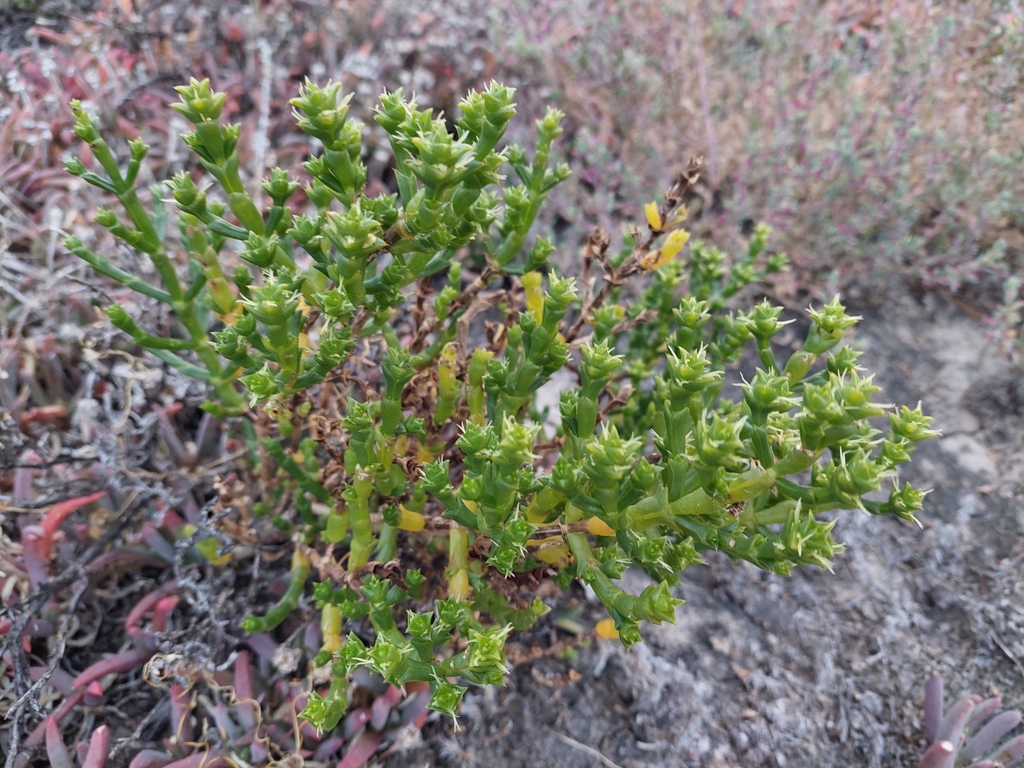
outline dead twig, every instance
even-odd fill
[[[633,250],[617,268],[609,265],[607,253],[610,243],[610,235],[599,227],[595,228],[588,239],[583,258],[584,301],[581,313],[565,335],[566,344],[573,342],[587,323],[591,322],[593,311],[604,304],[616,286],[623,284],[627,278],[645,269],[643,260],[651,251],[656,240],[672,227],[655,228],[654,223],[649,223],[647,236],[643,237],[639,228],[635,226],[630,230],[635,243]],[[673,214],[681,207],[685,194],[697,183],[703,158],[691,157],[686,169],[679,173],[672,185],[666,192],[664,201],[659,212],[659,222],[671,222]],[[593,289],[596,278],[591,275],[593,261],[600,263],[604,271],[604,281],[600,290],[595,295]]]
[[[990,636],[995,643],[1015,666],[1024,679],[1024,666],[1021,662],[1004,643],[995,631],[991,631]]]
[[[622,768],[618,764],[606,757],[596,749],[582,743],[553,729],[549,729],[554,736],[561,741],[571,747],[592,756],[597,759],[608,768]]]

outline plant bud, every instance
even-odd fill
[[[708,310],[708,306],[707,302],[698,300],[692,296],[685,296],[680,302],[678,309],[674,310],[674,316],[679,325],[689,329],[699,330],[707,323],[711,316]]]
[[[705,466],[733,468],[742,466],[743,460],[740,454],[744,447],[740,435],[745,419],[729,422],[722,419],[717,413],[713,413],[710,424],[705,424],[703,428],[698,431],[698,438],[696,442],[696,450],[698,458]]]
[[[620,641],[627,650],[633,645],[642,641],[637,622],[629,620],[623,620],[616,627]]]
[[[263,180],[262,186],[267,195],[273,200],[275,205],[282,206],[288,198],[296,192],[300,186],[299,182],[291,179],[286,171],[276,167],[271,170],[270,178]]]
[[[508,671],[505,666],[504,647],[506,638],[512,627],[508,625],[489,627],[482,630],[469,629],[467,637],[467,651],[470,658],[470,663],[475,666],[494,666],[502,670],[502,674]]]
[[[567,163],[563,162],[559,162],[554,168],[548,171],[545,175],[544,183],[541,190],[545,193],[563,182],[571,176],[571,171]]]
[[[70,157],[64,160],[64,166],[66,171],[72,175],[80,177],[88,172],[83,162],[77,157]]]
[[[303,215],[295,217],[292,221],[292,226],[287,233],[295,239],[300,245],[307,246],[320,236],[320,222],[317,218]]]
[[[199,216],[199,211],[205,208],[205,195],[199,191],[190,175],[186,172],[182,171],[172,177],[167,183],[177,204],[182,209]]]
[[[376,110],[375,121],[381,125],[388,134],[395,135],[400,127],[409,117],[411,110],[409,104],[405,101],[402,88],[390,93],[386,91],[380,95],[380,105]]]
[[[481,94],[483,101],[487,122],[493,125],[500,125],[508,122],[515,115],[515,104],[513,100],[516,89],[512,87],[507,87],[492,80],[485,91]]]
[[[429,613],[417,613],[411,610],[407,612],[407,632],[414,637],[428,637],[431,633],[433,618],[433,614]]]
[[[581,470],[571,464],[562,455],[556,462],[552,470],[550,480],[550,487],[566,495],[574,495],[578,490],[583,479]]]
[[[448,461],[438,461],[429,463],[423,465],[422,469],[423,475],[423,487],[428,493],[439,496],[446,491],[451,492],[451,484],[449,478],[449,465]]]
[[[919,403],[913,411],[906,406],[902,406],[898,415],[891,413],[889,417],[891,426],[894,433],[915,443],[938,436],[939,433],[927,427],[933,421],[932,417],[924,416]]]
[[[101,140],[98,120],[92,115],[82,106],[81,102],[76,99],[70,102],[70,108],[75,119],[75,123],[73,127],[73,133],[84,141],[89,144],[94,144]]]
[[[269,398],[278,391],[278,386],[273,371],[265,364],[259,371],[242,377],[242,382],[258,400],[263,400]]]
[[[784,253],[777,253],[779,254],[774,254],[769,257],[766,266],[766,272],[772,274],[784,271],[788,266],[790,261],[788,255]]]
[[[214,121],[218,120],[226,100],[226,93],[211,92],[209,79],[198,81],[193,78],[187,86],[178,86],[174,89],[180,94],[181,102],[170,105],[193,124],[197,125],[205,121]]]
[[[523,464],[532,462],[535,457],[533,450],[537,436],[541,430],[541,425],[528,425],[516,421],[510,416],[506,416],[502,426],[502,434],[497,446],[495,458],[498,463],[508,468],[517,468]]]
[[[246,336],[251,336],[257,332],[257,319],[252,315],[244,312],[236,321],[235,327],[239,334]]]
[[[656,585],[650,585],[645,588],[637,599],[637,614],[645,620],[655,623],[669,622],[674,624],[675,618],[675,610],[683,601],[671,596],[667,583],[663,582]]]
[[[459,119],[459,127],[468,133],[471,138],[476,139],[480,137],[487,120],[487,111],[483,95],[476,91],[472,91],[458,103],[463,116]]]
[[[322,211],[329,207],[334,199],[334,194],[331,189],[315,178],[313,183],[305,185],[303,190],[308,199],[316,206],[318,210]]]
[[[467,689],[463,687],[454,685],[445,681],[437,682],[432,692],[431,697],[427,705],[429,709],[451,716],[454,721],[463,695]]]
[[[830,303],[825,305],[821,310],[810,310],[809,313],[822,338],[837,341],[842,337],[845,331],[854,325],[861,318],[847,315],[844,307],[840,304],[838,294]]]
[[[794,407],[798,401],[790,397],[789,381],[787,377],[770,373],[759,368],[752,382],[743,385],[744,398],[752,412],[763,413],[774,411],[787,411]]]
[[[411,356],[405,348],[388,347],[387,354],[382,361],[381,366],[387,387],[385,396],[395,397],[401,394],[401,390],[412,378],[415,374],[415,370],[411,364]]]
[[[246,247],[238,256],[261,269],[267,269],[275,262],[279,248],[279,239],[277,235],[266,237],[251,232],[246,242]]]
[[[536,271],[548,266],[548,257],[556,250],[554,245],[547,238],[539,237],[536,241],[527,258],[527,269]]]
[[[253,316],[259,321],[269,326],[281,326],[287,323],[299,310],[300,297],[283,278],[270,274],[265,279],[265,285],[252,289],[252,298],[243,302],[247,312]],[[255,236],[251,236],[250,243]]]
[[[515,565],[520,558],[521,554],[509,546],[497,546],[487,560],[487,564],[494,568],[507,578],[512,574]]]
[[[862,419],[871,418],[883,415],[890,406],[884,406],[871,401],[872,395],[881,391],[881,387],[875,386],[872,382],[872,377],[862,379],[854,372],[852,382],[841,381],[839,388],[839,397],[843,407],[849,417],[855,419]]]
[[[437,623],[444,627],[449,629],[460,625],[464,623],[468,615],[467,604],[454,598],[436,601],[436,607]]]
[[[697,392],[717,382],[722,376],[722,372],[710,370],[710,361],[707,355],[706,348],[702,347],[694,352],[683,349],[669,348],[666,357],[666,371],[665,380],[670,386],[691,393]]]
[[[504,218],[499,228],[502,234],[517,231],[524,226],[530,205],[531,196],[529,190],[524,186],[520,185],[511,187],[505,190],[504,198],[505,206]]]
[[[772,231],[771,227],[765,223],[761,222],[755,225],[749,242],[748,253],[748,260],[753,261],[762,252]]]
[[[793,321],[780,322],[779,317],[782,311],[782,307],[773,307],[766,301],[761,301],[747,317],[748,321],[748,326],[755,337],[761,341],[766,341],[781,331],[783,327]]]
[[[565,115],[559,110],[549,106],[544,117],[536,122],[536,126],[540,144],[545,144],[550,145],[553,140],[562,134],[563,130],[560,124]]]
[[[361,259],[384,246],[384,242],[380,237],[382,231],[379,223],[371,217],[364,214],[358,204],[343,214],[331,211],[327,213],[322,231],[339,250],[348,258]]]
[[[613,425],[608,425],[597,438],[589,441],[585,447],[588,455],[584,465],[584,470],[591,479],[600,484],[619,482],[631,472],[638,453],[642,447],[642,441],[638,438],[623,439]]]
[[[578,435],[578,427],[577,418],[579,403],[579,397],[578,393],[572,390],[563,390],[559,396],[559,409],[563,425],[567,431],[574,435]]]
[[[807,383],[804,387],[803,402],[803,409],[819,421],[837,424],[848,422],[848,417],[841,403],[837,401],[834,384],[831,382],[818,386]]]
[[[575,281],[573,277],[560,278],[556,275],[550,275],[549,280],[548,291],[545,298],[545,311],[553,316],[554,324],[550,319],[545,319],[545,327],[552,328],[564,315],[568,307],[578,296]]]
[[[709,245],[705,242],[698,240],[691,243],[691,260],[694,272],[702,283],[706,285],[721,279],[725,276],[725,254],[717,248]]]
[[[630,476],[631,483],[636,489],[646,493],[652,491],[657,485],[662,470],[646,460],[642,459],[636,463]]]
[[[924,497],[930,492],[914,488],[908,483],[901,488],[895,485],[890,494],[885,510],[895,514],[899,517],[912,522],[917,522],[913,514],[922,508]]]
[[[399,217],[397,202],[397,195],[383,195],[373,198],[361,198],[361,205],[366,215],[377,221],[382,231],[386,231],[395,225]]]
[[[396,680],[405,660],[405,649],[395,644],[383,633],[377,635],[377,641],[368,653],[371,660],[371,668],[388,681]]]
[[[894,468],[899,465],[910,461],[910,454],[913,448],[913,444],[905,438],[897,436],[890,435],[883,440],[882,445],[881,458],[890,468]]]
[[[115,214],[111,211],[101,208],[96,210],[95,221],[102,226],[109,229],[118,226],[119,223]]]
[[[829,372],[838,376],[852,376],[859,373],[860,369],[857,363],[860,358],[862,353],[848,346],[841,347],[826,359],[826,367]]]
[[[580,349],[583,359],[580,369],[583,383],[583,395],[596,400],[603,388],[607,385],[617,368],[621,365],[623,358],[612,353],[607,341],[603,341],[596,344],[583,345]]]
[[[520,166],[526,163],[526,152],[520,145],[511,145],[505,149],[505,152],[507,160],[512,167]]]
[[[595,308],[593,312],[593,317],[595,332],[595,339],[598,341],[606,341],[611,334],[614,328],[622,321],[625,316],[626,312],[625,308],[618,304],[607,304],[603,306]]]
[[[318,364],[331,370],[342,364],[356,344],[350,337],[350,329],[333,325],[321,331],[318,347],[314,354],[314,358]]]
[[[884,470],[873,462],[862,450],[857,450],[851,453],[843,453],[841,463],[836,469],[833,477],[835,485],[841,492],[855,496],[859,496],[878,489]]]

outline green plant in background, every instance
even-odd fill
[[[152,287],[71,238],[69,248],[101,272],[170,307],[182,328],[172,339],[147,331],[120,306],[107,310],[115,324],[164,361],[211,384],[214,413],[237,414],[258,407],[271,416],[279,432],[254,449],[280,469],[260,508],[291,494],[290,512],[274,519],[297,540],[290,584],[277,606],[243,624],[248,631],[272,632],[300,605],[314,567],[322,578],[311,594],[321,617],[323,645],[315,663],[329,666],[335,683],[312,696],[304,714],[319,730],[331,731],[347,709],[345,679],[364,667],[395,686],[428,683],[431,709],[455,715],[465,688],[453,681],[500,684],[506,671],[504,644],[511,629],[527,629],[547,608],[524,586],[545,577],[567,587],[575,578],[594,589],[626,647],[640,640],[640,622],[673,621],[680,601],[669,592],[680,572],[713,549],[782,575],[802,563],[827,567],[840,548],[819,513],[851,508],[913,520],[925,494],[894,479],[917,443],[934,435],[921,411],[875,403],[878,388],[860,374],[857,352],[838,344],[855,321],[836,300],[814,312],[803,347],[781,360],[771,340],[784,328],[780,309],[763,302],[745,313],[727,310],[739,290],[786,264],[784,255],[764,256],[768,229],[759,226],[738,260],[700,241],[687,246],[683,198],[700,170],[693,162],[658,204],[646,206],[646,231],[635,226],[617,252],[598,230],[588,242],[579,283],[550,269],[551,242],[529,234],[546,196],[569,172],[548,162],[562,115],[553,109],[538,121],[535,152],[499,144],[514,111],[513,90],[496,84],[465,97],[454,128],[397,92],[383,94],[376,119],[390,138],[397,193],[367,196],[361,125],[350,119],[337,85],[306,85],[293,103],[300,128],[322,149],[305,163],[306,186],[276,168],[262,184],[271,206],[261,211],[238,176],[238,128],[218,122],[225,96],[193,80],[174,107],[195,126],[184,138],[218,186],[202,190],[186,172],[169,181],[181,235],[171,237],[158,188],[148,209],[134,189],[146,146],[135,141],[123,172],[90,116],[76,104],[77,130],[107,175],[71,160],[70,171],[119,197],[130,225],[108,211],[97,217],[116,237],[150,257],[164,285]],[[558,419],[539,410],[537,393],[565,369],[577,380],[560,394]],[[756,352],[757,370],[735,390],[725,388],[725,371],[749,349]],[[637,596],[615,583],[629,566],[640,567],[655,581]],[[622,285],[639,274],[650,277],[639,299],[626,306]],[[181,284],[173,263],[179,252],[188,262],[188,282]],[[353,630],[348,621],[373,627],[372,643]],[[889,416],[885,434],[870,420]],[[877,493],[891,479],[888,498]]]

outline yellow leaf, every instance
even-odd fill
[[[534,554],[539,560],[555,567],[562,568],[567,567],[570,561],[568,548],[561,536],[555,536],[528,542],[528,546],[535,550]]]
[[[665,228],[670,228],[680,224],[688,218],[688,211],[685,205],[680,204],[679,206],[672,215],[671,219],[667,223]]]
[[[468,576],[468,572],[464,569],[460,569],[451,574],[449,581],[449,596],[458,600],[466,600],[469,596],[470,590]]]
[[[669,234],[664,243],[661,250],[666,263],[677,255],[689,240],[690,234],[684,229],[679,228],[673,231]]]
[[[420,513],[407,510],[404,505],[399,505],[401,517],[398,527],[399,529],[411,532],[418,532],[423,530],[425,526],[425,517]]]
[[[595,627],[595,633],[599,638],[606,639],[616,639],[619,637],[619,633],[615,628],[614,620],[610,618],[606,618],[606,619],[599,621]]]
[[[395,440],[394,447],[394,456],[404,456],[408,447],[408,435],[401,435]]]
[[[653,201],[646,204],[644,208],[647,220],[652,230],[656,232],[659,232],[663,230],[663,225],[657,203]]]
[[[588,532],[594,535],[603,536],[615,536],[615,531],[604,521],[597,517],[592,517],[586,520],[586,527]]]
[[[682,249],[690,238],[690,234],[685,229],[677,229],[669,234],[661,248],[654,251],[649,252],[640,258],[640,265],[643,269],[648,271],[660,268],[671,261]]]
[[[526,309],[533,314],[538,323],[543,322],[544,300],[544,296],[541,288],[542,280],[542,276],[540,272],[533,271],[525,273],[522,277],[522,283],[526,296]]]

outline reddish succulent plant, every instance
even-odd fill
[[[999,711],[1003,700],[997,696],[983,700],[979,695],[967,694],[960,698],[946,710],[944,706],[944,685],[941,675],[935,674],[928,681],[925,688],[924,709],[925,732],[929,745],[918,764],[918,768],[1009,768],[1020,763],[1024,756],[1024,734],[1004,740],[1021,722],[1022,716],[1019,711]]]

